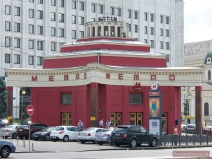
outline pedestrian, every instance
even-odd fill
[[[84,125],[82,121],[80,120],[79,119],[78,125],[78,129],[82,131],[84,127]]]
[[[111,123],[108,119],[105,125],[108,130],[110,127],[110,123]]]
[[[177,145],[178,135],[178,130],[176,124],[174,127],[174,141],[175,145]]]
[[[102,118],[99,122],[99,127],[102,128],[104,127],[103,119]]]

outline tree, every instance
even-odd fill
[[[5,79],[6,78],[1,76],[0,79],[0,118],[3,119],[7,117],[7,89]]]

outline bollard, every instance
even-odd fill
[[[33,142],[32,144],[32,151],[35,151],[34,148]]]
[[[18,136],[17,138],[17,147],[18,145]]]
[[[23,137],[23,145],[25,149],[25,137]]]
[[[207,146],[208,144],[208,133],[207,135]]]

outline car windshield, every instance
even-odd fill
[[[15,125],[10,125],[6,127],[4,128],[13,128],[14,126]]]
[[[99,130],[99,132],[109,132],[113,130],[110,129],[103,129]]]
[[[64,130],[64,128],[62,127],[56,127],[56,129],[54,130],[59,131]]]
[[[127,132],[127,127],[116,127],[114,131],[115,132],[125,132],[123,133]]]
[[[55,127],[48,127],[43,130],[45,131],[50,131],[55,129]]]

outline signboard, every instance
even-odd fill
[[[90,117],[91,122],[92,121],[95,121],[97,119],[94,117]]]
[[[32,105],[28,105],[26,109],[27,114],[29,115],[33,115],[34,111],[34,107]]]
[[[155,134],[160,135],[160,119],[149,119],[149,132]]]

